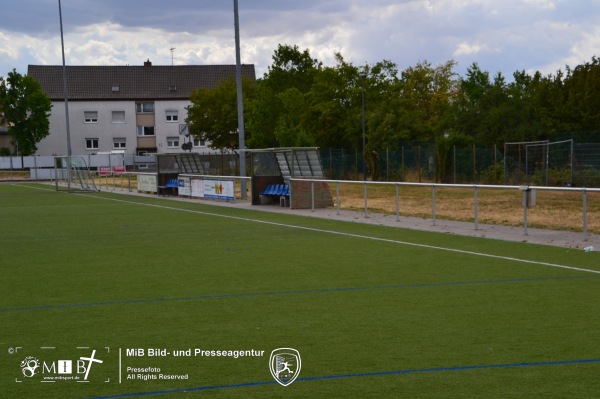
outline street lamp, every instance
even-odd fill
[[[361,74],[361,78],[362,84],[361,83],[362,91],[362,142],[363,164],[363,180],[366,181],[366,159],[365,154],[366,132],[365,107],[365,84],[366,74]]]
[[[241,59],[240,45],[239,22],[238,0],[234,0],[234,21],[235,39],[236,61],[236,75],[237,97],[238,119],[238,134],[240,157],[240,162],[241,198],[246,200],[246,163],[245,159],[246,155],[245,142],[244,117],[242,82]]]
[[[62,13],[61,0],[58,0],[59,11],[60,29],[61,39],[62,61],[63,82],[63,86],[65,106],[66,129],[67,143],[67,190],[70,194],[71,190],[71,160],[72,152],[70,132],[69,112],[68,95],[67,75],[66,68],[65,54],[64,43],[63,24]]]

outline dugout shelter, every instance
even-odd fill
[[[251,179],[252,205],[274,205],[286,206],[292,209],[310,209],[313,205],[317,208],[323,208],[334,205],[327,182],[312,181],[308,180],[324,180],[325,178],[318,148],[312,147],[284,147],[278,148],[247,150],[251,155]],[[269,194],[268,188],[274,186],[285,187],[284,193],[275,191],[274,194]],[[291,180],[296,179],[307,179],[307,181]]]
[[[157,191],[158,195],[168,195],[170,194],[177,195],[177,187],[172,187],[169,182],[178,179],[179,174],[194,174],[203,175],[207,174],[206,170],[206,166],[201,159],[200,154],[196,153],[172,153],[168,154],[157,154],[157,171],[156,175]]]

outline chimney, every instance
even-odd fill
[[[144,62],[144,66],[147,67],[148,67],[152,66],[152,62],[148,59],[148,60]]]

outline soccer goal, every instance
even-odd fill
[[[55,157],[55,173],[56,191],[66,191],[71,192],[76,191],[81,192],[98,191],[92,174],[84,158],[73,156],[63,156],[59,157]]]
[[[571,185],[573,178],[573,139],[555,142],[543,141],[521,142],[505,143],[504,164],[504,169],[505,183],[510,184],[555,185]]]

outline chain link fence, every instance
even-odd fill
[[[364,158],[361,149],[351,148],[322,148],[320,152],[324,170],[329,179],[338,180],[363,180],[366,173],[366,179],[374,181],[419,182],[463,184],[498,184],[556,186],[600,187],[600,143],[573,143],[571,151],[571,145],[551,146],[545,147],[538,145],[529,148],[528,157],[523,146],[520,159],[513,151],[505,157],[506,149],[494,147],[484,148],[473,146],[466,148],[453,147],[444,151],[436,147],[435,143],[421,142],[412,142],[400,145],[397,149],[388,149],[382,152],[367,154]]]

